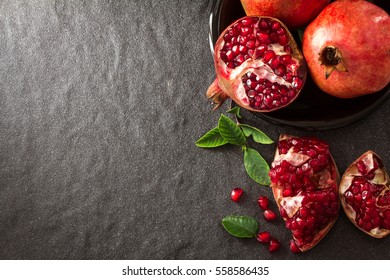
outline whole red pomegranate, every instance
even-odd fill
[[[277,18],[283,22],[290,28],[295,28],[302,27],[306,25],[312,21],[320,12],[325,6],[329,4],[330,0],[258,0],[241,0],[242,5],[247,16],[252,16],[261,15],[274,17]]]
[[[349,166],[345,172],[341,180],[339,189],[340,193],[340,199],[343,207],[346,214],[353,224],[366,233],[378,239],[390,234],[390,179],[379,156],[371,151],[367,151]]]
[[[311,75],[314,81],[324,92],[340,98],[351,98],[376,92],[384,88],[390,81],[390,17],[383,9],[369,2],[362,0],[338,0],[328,5],[305,30],[303,38],[303,52]]]
[[[277,147],[274,160],[269,173],[271,181],[271,185],[276,203],[278,204],[280,213],[284,220],[287,228],[292,231],[293,239],[290,245],[290,249],[296,253],[300,251],[304,252],[310,249],[318,243],[326,234],[330,229],[338,217],[340,205],[338,197],[338,181],[339,175],[334,161],[330,153],[328,145],[324,141],[311,137],[297,137],[285,135],[281,135]]]
[[[296,99],[306,81],[306,67],[303,57],[289,31],[279,20],[269,17],[244,17],[239,19],[226,28],[219,37],[215,45],[214,56],[214,61],[216,73],[216,78],[207,91],[207,97],[212,98],[217,108],[229,97],[242,107],[251,111],[264,112],[272,111],[286,106]]]

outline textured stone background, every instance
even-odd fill
[[[375,259],[389,259],[390,239],[376,240],[357,230],[342,213],[331,232],[315,248],[302,255],[291,254],[287,248],[290,237],[281,220],[269,225],[261,217],[256,201],[259,194],[271,195],[270,189],[256,185],[244,172],[241,150],[235,146],[203,151],[193,143],[207,131],[215,126],[220,114],[226,111],[227,105],[217,112],[211,112],[211,105],[203,95],[215,76],[208,40],[209,16],[213,1],[95,0],[2,0],[0,7],[0,259]],[[362,121],[342,129],[311,133],[328,141],[341,172],[358,156],[369,149],[376,151],[390,168],[390,116],[388,102]],[[251,215],[258,218],[261,229],[266,229],[283,242],[284,247],[272,255],[255,240],[239,240],[226,233],[219,222],[227,214]],[[256,125],[276,140],[281,132],[306,136],[307,131],[277,126],[256,118]],[[232,187],[242,186],[247,194],[240,204],[233,204],[228,197]],[[268,161],[272,160],[275,146],[255,146]]]

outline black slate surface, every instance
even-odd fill
[[[269,224],[262,219],[255,199],[261,194],[271,196],[270,189],[256,185],[245,173],[240,148],[227,147],[211,150],[198,149],[193,143],[204,133],[215,126],[220,114],[226,111],[227,104],[218,112],[212,112],[210,103],[203,95],[214,78],[213,63],[208,41],[209,17],[212,1],[182,1],[24,0],[3,0],[0,4],[0,259],[343,259],[390,259],[390,239],[376,240],[356,229],[342,213],[329,234],[312,250],[300,255],[291,254],[288,249],[289,234],[281,220]],[[274,139],[281,133],[318,136],[328,142],[341,172],[356,158],[368,149],[376,151],[390,168],[389,102],[362,121],[341,129],[318,132],[312,132],[274,125],[259,119],[254,119],[255,124]],[[283,248],[272,255],[255,240],[239,240],[226,233],[219,222],[228,214],[252,215],[259,220],[261,229],[268,230],[283,242]],[[229,197],[230,189],[239,185],[247,194],[239,204],[232,203]],[[251,143],[271,163],[275,146],[262,146]]]

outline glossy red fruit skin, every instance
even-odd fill
[[[242,188],[234,188],[231,192],[230,197],[231,195],[231,200],[237,203],[240,199],[244,192]]]
[[[325,6],[329,4],[330,0],[258,0],[241,0],[241,3],[245,11],[246,15],[250,16],[257,15],[261,15],[274,17],[279,19],[283,22],[290,28],[297,28],[302,27],[306,25],[312,21],[320,12]]]
[[[375,238],[382,238],[390,234],[390,178],[379,156],[370,150],[363,154],[348,167],[341,178],[339,190],[341,204],[347,216],[355,226],[367,234]],[[362,194],[365,191],[357,192],[355,196],[360,196],[360,210],[364,210],[360,215],[362,216],[360,220],[366,219],[364,215],[368,215],[368,209],[375,209],[374,212],[379,213],[379,226],[373,226],[367,229],[364,228],[364,224],[360,225],[359,224],[359,217],[353,206],[348,201],[348,191],[352,196],[354,191],[352,182],[357,179],[365,183],[363,185],[368,191],[368,189],[377,188],[381,191],[374,197],[371,189],[366,196]],[[380,196],[387,196],[387,204],[380,203]],[[387,226],[383,227],[385,218],[387,221]],[[368,222],[373,222],[373,219],[368,219]]]
[[[352,98],[377,92],[387,86],[390,81],[390,53],[388,43],[390,39],[390,17],[383,9],[367,1],[361,0],[338,0],[328,5],[308,26],[304,32],[302,47],[311,77],[322,91],[339,98]],[[327,46],[335,47],[341,55],[343,61],[337,65],[346,67],[347,73],[336,69],[332,71],[327,79],[325,65],[319,60],[320,55]]]

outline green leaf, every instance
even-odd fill
[[[257,128],[249,125],[243,124],[239,124],[239,126],[242,130],[245,136],[247,137],[252,136],[253,140],[258,143],[263,144],[271,144],[275,142],[271,139],[263,132]]]
[[[196,146],[203,148],[211,148],[218,147],[224,145],[228,143],[228,141],[223,138],[219,132],[219,131],[218,127],[215,127],[200,138],[195,142]]]
[[[221,116],[218,123],[219,132],[224,139],[228,141],[228,143],[242,146],[246,144],[246,139],[242,131],[238,126],[238,125],[225,115],[221,114]]]
[[[256,182],[262,185],[270,185],[269,170],[270,170],[269,166],[262,156],[255,150],[251,148],[245,148],[244,151],[244,164],[247,174]]]
[[[229,113],[231,113],[235,115],[236,117],[241,118],[242,118],[241,114],[240,113],[240,107],[238,106],[236,106],[227,111]]]
[[[238,216],[231,215],[224,217],[222,220],[222,224],[226,231],[232,235],[239,238],[251,238],[255,237],[258,231],[259,227],[258,223],[254,218],[246,216]]]

